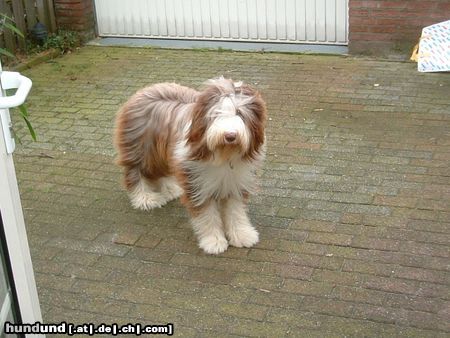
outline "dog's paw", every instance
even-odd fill
[[[229,240],[230,245],[237,247],[251,247],[256,244],[259,240],[259,234],[256,229],[250,225],[240,227],[236,227],[231,230],[227,233]]]
[[[167,203],[167,199],[163,194],[157,193],[152,192],[150,193],[145,193],[131,194],[130,197],[132,206],[136,209],[139,209],[147,211],[152,209],[161,207]]]
[[[228,242],[226,238],[224,236],[208,235],[210,236],[205,236],[200,239],[199,242],[199,247],[205,251],[205,253],[212,254],[218,254],[222,253],[227,250],[228,246]]]

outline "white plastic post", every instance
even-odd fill
[[[14,98],[10,99],[3,96],[3,91],[0,100],[0,107],[2,114],[0,133],[0,207],[4,229],[15,287],[17,292],[18,304],[23,323],[32,324],[36,322],[42,322],[42,318],[32,264],[22,209],[15,171],[12,154],[8,150],[8,142],[5,136],[5,130],[9,132],[10,125],[8,124],[10,120],[3,118],[5,109],[9,118],[8,108],[15,104],[22,104],[24,101],[31,87],[31,81],[17,73],[10,75],[6,75],[3,89],[12,88],[17,85],[18,89]],[[43,335],[26,335],[29,337],[46,337]]]
[[[32,84],[31,80],[16,72],[2,72],[0,63],[0,119],[2,123],[2,128],[8,155],[14,152],[15,146],[15,142],[11,132],[12,123],[10,117],[9,108],[20,106],[25,100],[31,88]],[[11,96],[5,96],[5,89],[17,89],[15,94]]]

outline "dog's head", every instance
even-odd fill
[[[248,85],[221,77],[206,82],[204,90],[199,95],[193,111],[192,123],[188,138],[195,159],[207,159],[212,155],[217,155],[225,161],[234,156],[251,159],[256,158],[259,154],[264,141],[264,131],[266,119],[266,108],[265,103],[258,91]]]

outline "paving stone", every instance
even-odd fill
[[[307,241],[312,243],[327,244],[345,246],[349,246],[352,241],[352,236],[350,235],[341,234],[327,233],[315,232],[311,232],[308,237]]]
[[[372,274],[380,276],[392,276],[397,268],[397,265],[391,264],[382,264],[371,262],[356,260],[345,260],[341,271],[352,272],[359,272],[368,274]]]
[[[248,319],[238,319],[233,326],[229,328],[229,332],[239,335],[243,336],[258,337],[280,337],[285,336],[289,333],[289,329],[285,325],[278,323],[272,323],[264,322]]]
[[[267,276],[261,275],[256,280],[253,275],[244,273],[238,273],[232,278],[231,285],[239,287],[244,287],[252,288],[260,290],[275,290],[279,289],[279,288],[282,283],[283,279],[277,276]]]
[[[363,305],[368,304],[380,305],[385,304],[386,298],[392,295],[381,291],[372,290],[359,287],[350,286],[345,286],[337,285],[333,290],[332,298],[335,298],[346,301],[358,303]]]
[[[55,261],[63,262],[67,262],[74,263],[82,265],[93,265],[101,256],[97,254],[88,252],[82,252],[74,250],[67,248],[63,248],[59,252],[54,258]]]
[[[297,219],[290,224],[290,228],[295,229],[301,229],[315,231],[329,232],[333,232],[335,229],[335,224],[332,222],[321,221],[309,220],[301,219]]]
[[[351,242],[352,247],[361,248],[375,249],[379,250],[398,251],[400,245],[398,241],[387,239],[374,238],[362,236],[357,236],[352,239],[352,244]]]
[[[285,279],[285,280],[281,289],[282,291],[306,296],[308,295],[322,297],[326,297],[330,295],[333,289],[333,285],[329,283],[325,283],[312,281],[304,281],[292,279]]]
[[[122,257],[102,255],[95,261],[95,266],[120,270],[122,270],[124,273],[127,272],[131,273],[137,270],[144,264],[142,261],[134,259],[127,259]]]
[[[284,277],[300,279],[304,279],[306,280],[310,279],[313,272],[313,268],[305,266],[301,266],[290,264],[282,265],[278,263],[268,263],[270,262],[264,264],[262,272],[265,274],[275,274]]]
[[[218,308],[218,312],[222,313],[226,315],[240,318],[249,319],[260,320],[260,321],[264,320],[269,308],[268,306],[265,306],[253,304],[246,304],[222,303],[224,304],[219,304]]]

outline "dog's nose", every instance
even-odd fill
[[[224,136],[226,142],[228,143],[232,143],[236,140],[237,134],[235,131],[228,131],[230,132],[226,132]]]

